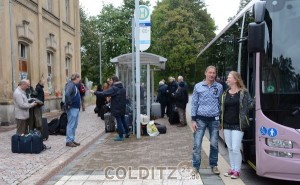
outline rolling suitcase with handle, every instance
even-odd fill
[[[111,113],[106,113],[104,114],[105,128],[105,132],[114,132],[116,130],[115,125],[116,124],[115,119],[112,115],[111,117]]]

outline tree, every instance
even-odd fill
[[[98,45],[97,40],[98,42],[96,31],[95,33],[96,26],[95,21],[92,19],[88,18],[85,12],[81,7],[80,10],[80,15],[81,39],[81,59],[82,77],[86,77],[90,80],[94,82],[99,82],[99,64],[98,51],[99,51],[98,47],[94,47]]]
[[[186,80],[190,79],[192,76],[194,64],[196,63],[197,55],[202,47],[210,41],[215,36],[214,31],[216,28],[213,20],[207,12],[203,3],[199,0],[163,0],[156,6],[152,14],[151,23],[152,21],[152,43],[149,51],[162,56],[168,59],[166,66],[166,71],[160,73],[159,79],[166,78],[169,76],[174,76],[183,75]]]
[[[110,59],[118,56],[132,51],[131,46],[131,21],[134,14],[134,9],[135,7],[134,0],[124,0],[122,5],[114,8],[112,4],[108,4],[103,7],[101,13],[97,16],[88,18],[82,9],[81,10],[80,15],[82,23],[81,22],[82,50],[82,74],[90,79],[97,84],[99,81],[99,73],[100,69],[99,62],[99,42],[101,36],[102,64],[102,74],[103,80],[115,74],[115,66],[111,64]],[[140,4],[145,4],[150,3],[147,1],[141,1]]]

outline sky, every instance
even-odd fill
[[[239,5],[240,0],[203,0],[207,6],[208,13],[212,15],[210,16],[214,19],[218,29],[216,32],[217,33],[220,31],[226,26],[228,18],[234,16],[237,12]],[[87,13],[88,15],[93,16],[98,15],[102,8],[104,4],[108,4],[111,3],[116,7],[120,6],[122,4],[123,0],[79,0],[81,5]],[[152,6],[156,4],[157,0],[150,0],[150,3]]]

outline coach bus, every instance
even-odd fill
[[[243,156],[243,160],[256,170],[257,175],[271,178],[287,180],[300,181],[300,0],[253,0],[242,10],[229,23],[199,54],[196,69],[202,69],[195,73],[204,74],[203,69],[209,65],[215,65],[218,70],[218,77],[225,88],[225,82],[229,71],[234,70],[240,72],[245,83],[248,89],[255,101],[255,107],[249,114],[251,125],[244,135],[242,150]]]

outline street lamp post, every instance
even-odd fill
[[[99,74],[100,78],[100,84],[102,84],[102,50],[101,46],[102,48],[102,43],[101,38],[102,34],[100,32],[99,43],[99,68],[100,76]]]

